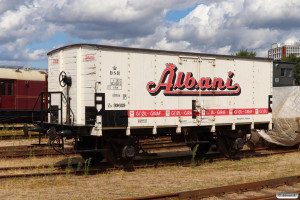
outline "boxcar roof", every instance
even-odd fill
[[[45,81],[46,71],[40,70],[28,70],[16,69],[0,68],[0,79],[7,79],[20,80],[37,81]]]
[[[48,56],[61,50],[62,50],[70,48],[81,47],[86,46],[93,47],[101,49],[106,49],[119,50],[135,52],[157,53],[174,54],[182,55],[199,56],[206,57],[204,56],[215,57],[231,59],[235,59],[237,58],[241,59],[258,60],[273,61],[273,59],[261,57],[243,57],[231,55],[208,54],[202,53],[191,52],[171,51],[164,50],[148,49],[137,48],[125,47],[111,46],[107,45],[87,44],[71,44],[73,45],[69,45],[58,48],[51,51],[47,53]]]

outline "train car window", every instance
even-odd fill
[[[1,84],[0,88],[1,86],[0,91],[1,89],[0,93],[1,95],[5,95],[6,93],[5,82],[1,81],[0,85]]]
[[[13,83],[12,82],[8,82],[7,85],[7,95],[12,96],[13,92]]]

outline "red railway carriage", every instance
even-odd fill
[[[33,109],[36,103],[36,109],[40,111],[40,103],[36,102],[40,93],[47,90],[47,72],[44,70],[33,70],[30,68],[19,69],[7,68],[0,68],[0,122],[4,123],[17,122],[26,122],[31,120]]]

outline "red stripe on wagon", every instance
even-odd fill
[[[196,116],[216,116],[237,115],[258,115],[269,114],[268,108],[243,108],[241,109],[202,109],[201,108],[200,113],[196,112]],[[132,118],[153,117],[175,117],[184,116],[182,117],[192,116],[192,110],[190,109],[182,109],[180,110],[128,110],[128,117]]]

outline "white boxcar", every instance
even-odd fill
[[[118,134],[129,136],[144,133],[158,135],[168,128],[174,129],[174,134],[187,136],[197,127],[205,134],[210,132],[221,137],[224,131],[238,135],[245,130],[250,130],[258,127],[271,128],[272,122],[272,115],[270,107],[272,91],[272,60],[265,58],[245,58],[232,56],[140,49],[87,44],[77,44],[59,48],[48,53],[49,72],[48,85],[49,92],[55,92],[59,91],[70,97],[70,115],[58,114],[59,122],[62,116],[63,123],[73,121],[72,127],[91,127],[84,134],[88,136],[104,136]],[[52,94],[51,105],[60,108],[60,99],[59,95]],[[70,78],[72,82],[69,86],[65,86],[64,77]],[[67,101],[62,101],[64,113],[67,113]],[[236,140],[233,145],[238,145]]]

